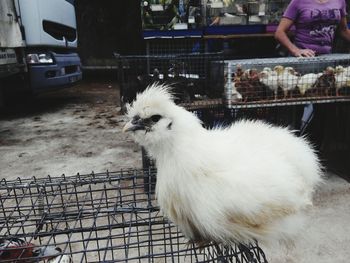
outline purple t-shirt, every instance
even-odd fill
[[[294,44],[298,47],[303,49],[307,48],[313,50],[318,54],[322,54],[331,53],[331,50],[336,28],[342,17],[346,16],[346,7],[345,0],[331,0],[321,3],[316,0],[292,0],[285,11],[282,17],[288,18],[294,21],[296,31],[295,32],[295,37]]]

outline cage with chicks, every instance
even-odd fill
[[[308,58],[285,57],[279,58],[249,59],[239,60],[227,60],[224,62],[212,63],[213,68],[212,72],[216,72],[220,71],[222,75],[215,81],[217,89],[221,89],[225,103],[228,108],[237,107],[253,107],[283,105],[291,105],[311,103],[320,103],[350,101],[350,54],[331,54]]]
[[[191,244],[174,225],[161,215],[157,203],[154,198],[153,181],[146,185],[144,177],[154,176],[155,170],[129,170],[116,172],[96,173],[84,175],[23,179],[8,181],[4,179],[0,181],[0,262],[38,262],[44,259],[51,263],[56,262],[189,262],[268,262],[262,250],[257,244],[245,245],[226,246],[211,244],[199,248]],[[30,252],[47,250],[51,247],[55,247],[56,255],[45,258]]]

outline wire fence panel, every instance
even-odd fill
[[[155,178],[155,170],[130,170],[84,175],[53,177],[8,181],[4,179],[0,182],[0,238],[8,240],[20,239],[37,247],[46,248],[50,246],[58,247],[61,251],[60,256],[67,256],[74,262],[186,262],[267,262],[264,253],[256,243],[248,246],[238,245],[230,247],[211,244],[199,249],[189,243],[172,223],[162,217],[154,197],[154,179],[145,180],[145,177]],[[0,250],[0,256],[1,262],[37,262],[38,258],[29,258],[25,256],[26,248],[22,247],[16,249],[17,257],[7,260],[3,257],[15,252],[13,247],[3,246]],[[145,185],[146,180],[149,184]]]

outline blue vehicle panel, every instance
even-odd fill
[[[54,60],[54,64],[50,64],[30,65],[29,67],[31,86],[34,93],[49,89],[54,88],[69,86],[73,84],[82,79],[81,62],[79,57],[77,53],[60,54],[56,53],[52,53]]]

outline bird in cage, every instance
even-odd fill
[[[234,77],[235,75],[235,81],[238,80],[236,81],[240,81],[244,73],[244,72],[241,65],[239,63],[237,66],[236,64],[236,69],[234,75],[235,73]]]
[[[308,90],[309,90],[313,89],[315,85],[317,80],[323,73],[308,73],[303,75],[298,79],[297,86],[301,95],[304,96]]]
[[[123,128],[123,132],[129,132],[135,141],[144,147],[151,158],[155,160],[157,171],[156,198],[163,214],[176,224],[187,238],[200,246],[212,242],[219,244],[232,245],[236,243],[248,243],[256,240],[267,243],[278,241],[290,242],[297,237],[303,218],[303,212],[312,205],[312,196],[316,187],[322,180],[322,170],[318,157],[306,138],[298,137],[286,128],[274,126],[261,121],[241,120],[227,127],[217,127],[210,130],[205,129],[196,115],[175,104],[174,99],[167,86],[154,84],[138,95],[135,101],[128,106],[127,116],[129,120]]]
[[[279,85],[283,91],[284,97],[285,100],[288,96],[292,97],[292,93],[295,88],[296,88],[298,81],[299,78],[296,73],[293,67],[287,67],[283,68],[282,66],[279,67],[282,67],[282,71],[278,76],[278,81]]]
[[[4,238],[0,239],[0,262],[21,262],[26,263],[37,262],[43,260],[48,260],[56,257],[62,253],[61,249],[57,247],[53,246],[38,246],[22,239],[12,237],[14,238]]]
[[[245,69],[247,70],[243,71],[241,76],[234,81],[235,88],[236,88],[238,92],[242,95],[242,99],[246,102],[247,101],[252,97],[254,93],[254,89],[251,83],[251,69]]]
[[[226,90],[231,90],[231,97],[232,101],[239,102],[237,101],[242,101],[243,97],[238,91],[238,90],[236,86],[237,84],[233,81],[230,82],[226,81],[225,85],[231,85],[231,88],[229,87],[226,88]]]
[[[342,88],[349,87],[350,87],[350,78],[348,75],[348,73],[343,66],[339,65],[335,67],[335,82],[336,96],[340,96],[339,92]]]
[[[241,76],[238,74],[237,76],[237,70],[236,72],[229,75],[226,73],[224,77],[225,86],[224,91],[225,89],[225,93],[228,92],[229,97],[231,97],[232,101],[239,102],[237,101],[242,101],[243,97],[238,91],[237,86],[240,81]],[[225,96],[228,94],[226,94],[222,94]]]
[[[346,76],[350,77],[350,66],[346,66],[348,67],[343,67],[344,69],[344,73],[345,71]]]
[[[252,68],[249,73],[250,73],[250,76],[249,81],[252,87],[252,95],[251,95],[254,100],[263,100],[267,98],[267,89],[265,85],[260,81],[259,73],[257,69],[256,68]]]
[[[324,70],[324,71],[322,75],[317,79],[315,84],[314,87],[315,90],[314,93],[319,96],[323,96],[321,95],[327,96],[331,95],[331,90],[332,92],[335,88],[336,79],[335,76],[335,70],[333,67],[329,66]]]
[[[255,68],[251,68],[253,69],[247,69],[244,71],[242,73],[239,77],[235,77],[234,82],[238,92],[243,95],[242,96],[244,101],[246,102],[248,101],[261,100],[266,98],[266,88],[260,81],[258,70]],[[239,68],[237,68],[235,73],[238,73]]]
[[[273,92],[274,96],[274,100],[278,100],[277,99],[279,84],[278,79],[278,75],[276,71],[272,71],[271,68],[267,68],[266,66],[259,74],[259,78],[261,83],[262,83],[266,86]]]

